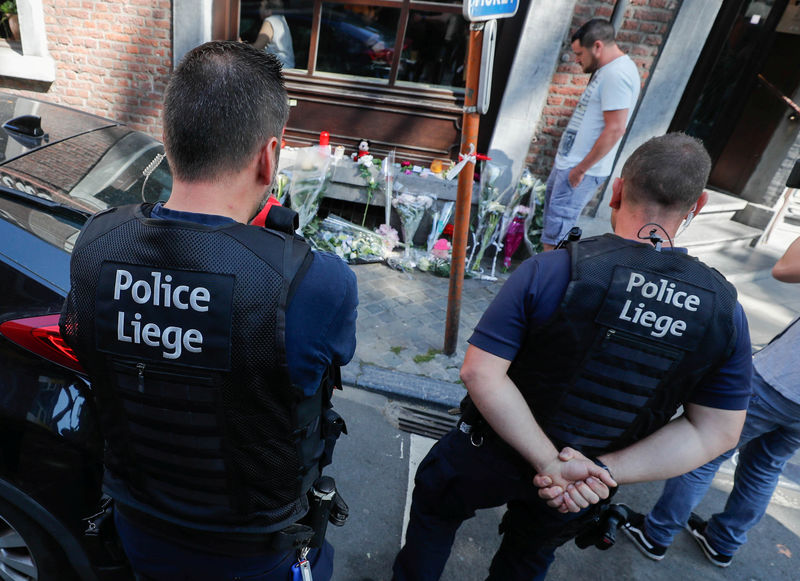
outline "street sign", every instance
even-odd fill
[[[465,0],[463,4],[463,14],[466,19],[473,22],[480,21],[511,17],[515,15],[518,8],[518,0]]]

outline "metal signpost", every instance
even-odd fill
[[[443,352],[449,356],[455,353],[458,335],[464,274],[466,266],[466,249],[468,237],[475,165],[480,114],[488,110],[496,26],[495,19],[514,16],[518,7],[518,0],[464,0],[463,11],[464,17],[471,22],[467,58],[463,120],[460,153],[467,161],[459,174],[454,220],[454,227],[444,347]]]

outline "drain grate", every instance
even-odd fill
[[[435,439],[440,438],[457,425],[458,416],[442,410],[429,408],[403,403],[392,402],[385,407],[386,417],[398,428],[404,431]]]

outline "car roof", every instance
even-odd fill
[[[108,127],[119,126],[117,122],[77,110],[0,91],[0,164],[55,143],[89,132]],[[38,137],[28,134],[24,131],[13,131],[9,125],[24,125],[27,115],[40,120],[42,135]]]

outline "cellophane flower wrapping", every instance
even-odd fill
[[[297,212],[299,217],[299,232],[304,233],[307,227],[317,214],[329,176],[332,157],[317,147],[306,147],[298,150],[296,161],[290,175],[289,192],[289,207]]]
[[[312,222],[309,228],[308,240],[317,249],[332,252],[347,262],[355,264],[377,262],[383,261],[387,254],[387,241],[384,236],[334,215],[328,215],[324,220]],[[386,236],[391,237],[391,233],[387,232]]]
[[[413,239],[424,215],[426,211],[433,206],[434,197],[424,194],[401,193],[392,200],[392,204],[400,217],[403,241],[408,251],[413,244]]]

